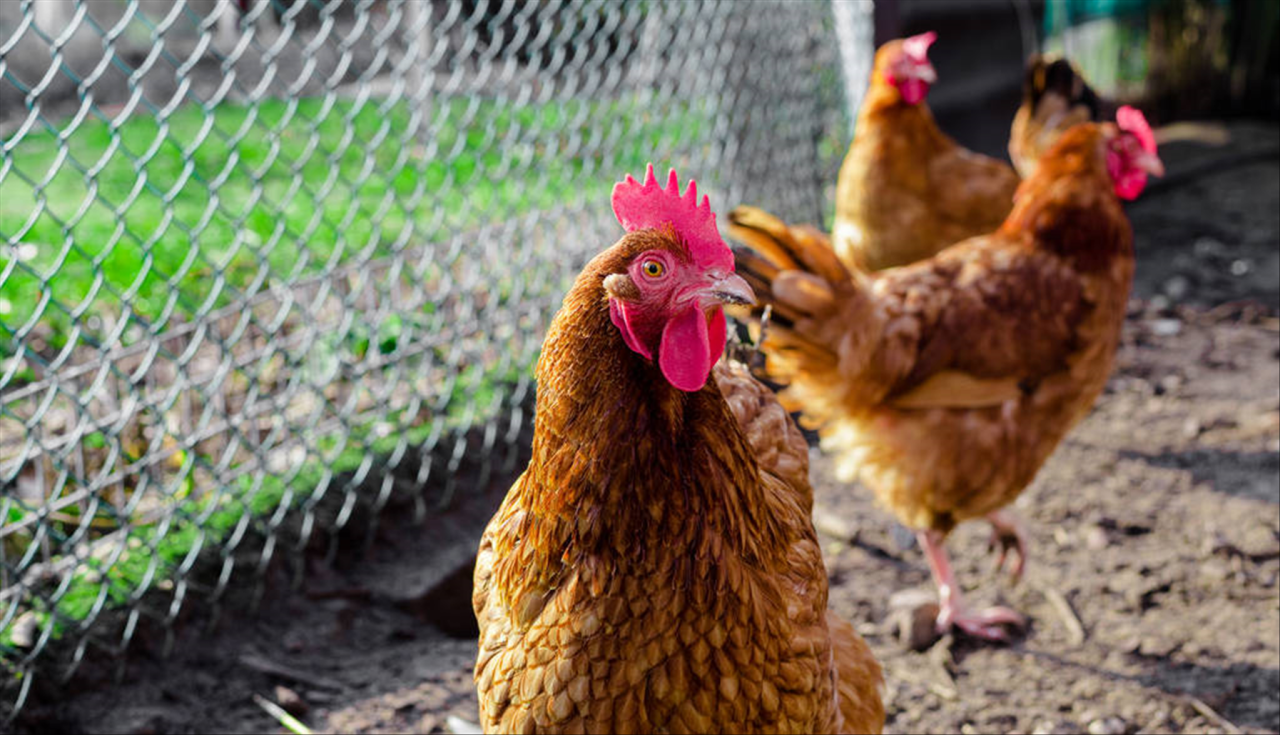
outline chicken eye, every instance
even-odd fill
[[[644,274],[651,278],[657,278],[663,275],[665,268],[661,262],[656,260],[647,260],[642,263],[641,268]]]

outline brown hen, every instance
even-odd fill
[[[823,447],[836,455],[842,479],[860,478],[901,521],[917,530],[941,592],[940,628],[958,627],[973,635],[995,639],[1007,636],[1000,624],[1021,622],[1011,610],[972,612],[964,608],[940,543],[958,522],[987,515],[1005,540],[1015,533],[999,510],[1018,496],[1069,429],[1087,413],[1107,381],[1122,324],[1134,266],[1131,230],[1117,195],[1136,197],[1149,171],[1162,171],[1150,132],[1137,110],[1125,110],[1120,124],[1077,124],[1046,154],[1035,174],[1021,186],[1012,212],[997,231],[962,242],[925,261],[867,276],[843,267],[820,232],[808,227],[792,228],[760,210],[740,207],[731,214],[731,232],[749,246],[737,253],[737,265],[762,303],[773,308],[764,348],[769,376],[789,385],[780,396],[785,407],[802,411],[806,422],[819,429]]]
[[[688,209],[697,197],[679,198],[674,172],[667,190],[658,189],[651,175],[643,187],[630,179],[615,189],[615,210],[629,233],[585,266],[551,325],[537,367],[537,416],[532,459],[484,533],[476,563],[473,603],[481,633],[475,676],[485,732],[880,732],[884,720],[878,663],[850,625],[827,611],[827,579],[812,522],[806,443],[774,396],[739,366],[711,366],[724,346],[723,303],[751,300],[750,289],[734,274],[732,255],[717,233],[706,200],[693,216]]]

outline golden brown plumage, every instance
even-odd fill
[[[537,368],[538,400],[532,459],[484,533],[476,563],[473,603],[481,631],[475,674],[485,732],[880,732],[884,719],[878,666],[862,639],[827,611],[827,579],[810,515],[812,501],[805,441],[772,394],[739,367],[719,365],[702,389],[686,393],[669,383],[656,363],[630,350],[610,316],[610,294],[631,294],[631,287],[605,286],[642,252],[665,248],[679,260],[684,245],[669,232],[639,229],[591,261],[575,282],[547,335]]]
[[[905,524],[934,534],[936,542],[959,521],[988,515],[1012,501],[1027,485],[1067,431],[1086,414],[1107,381],[1122,324],[1134,266],[1131,232],[1106,165],[1117,133],[1115,125],[1084,124],[1067,132],[1018,191],[1016,206],[997,231],[964,241],[923,262],[870,275],[846,270],[832,258],[822,234],[810,228],[791,228],[761,211],[742,207],[730,214],[731,232],[751,249],[737,252],[738,269],[753,287],[761,305],[772,304],[774,317],[764,347],[768,375],[788,385],[779,398],[820,431],[823,447],[835,454],[843,478],[860,477]],[[1119,149],[1141,158],[1127,137]]]
[[[1008,213],[1020,179],[1008,164],[965,149],[939,129],[925,101],[913,104],[904,98],[901,89],[887,80],[903,54],[904,39],[886,42],[876,53],[871,79],[857,119],[856,134],[838,175],[833,238],[836,252],[847,265],[875,271],[924,259],[960,240],[996,229]]]

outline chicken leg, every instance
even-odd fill
[[[988,545],[988,551],[995,550],[998,546],[999,552],[995,566],[997,572],[1003,568],[1010,549],[1016,554],[1016,559],[1011,561],[1010,573],[1015,584],[1021,579],[1027,557],[1027,545],[1021,525],[1014,515],[1003,509],[988,514],[987,518],[992,527],[992,532]]]
[[[1004,624],[1021,628],[1025,626],[1025,618],[1015,611],[1004,607],[994,607],[979,611],[971,611],[965,605],[943,545],[943,535],[935,530],[917,531],[918,540],[924,552],[939,592],[939,611],[937,619],[938,633],[945,633],[954,627],[973,637],[994,642],[1008,642],[1009,633]]]

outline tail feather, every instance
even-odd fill
[[[738,206],[729,215],[731,233],[749,247],[755,250],[781,270],[807,270],[828,281],[839,281],[848,277],[848,273],[831,248],[829,237],[812,226],[804,225],[792,227],[773,215],[757,208],[746,206]]]
[[[734,313],[735,317],[744,316],[765,359],[761,377],[784,387],[778,398],[789,411],[802,410],[801,426],[820,431],[852,404],[867,405],[884,391],[880,376],[879,347],[885,327],[885,317],[871,289],[870,276],[861,270],[845,268],[832,249],[827,235],[808,226],[793,227],[762,211],[740,206],[729,214],[729,235],[742,244],[734,248],[736,269],[756,291],[756,303],[746,314]]]
[[[1066,130],[1078,123],[1106,119],[1114,113],[1113,106],[1098,95],[1069,61],[1063,58],[1051,59],[1035,55],[1028,63],[1023,86],[1023,100],[1011,127],[1009,146],[1010,157],[1020,176],[1025,179],[1033,173],[1040,158]]]
[[[1088,110],[1090,121],[1098,121],[1104,113],[1102,100],[1067,59],[1059,58],[1050,60],[1040,55],[1032,58],[1027,67],[1023,88],[1024,102],[1030,106],[1034,113],[1039,113],[1046,98],[1054,96],[1066,101],[1066,108],[1081,106]]]
[[[826,235],[813,227],[788,225],[773,215],[753,207],[739,206],[729,213],[729,234],[743,245],[734,246],[736,270],[755,291],[757,303],[748,311],[734,313],[758,324],[766,307],[770,309],[767,329],[755,333],[767,332],[770,378],[786,379],[799,365],[809,369],[833,369],[837,361],[833,346],[829,344],[828,318],[839,308],[839,293],[852,283],[853,276],[837,258]]]

